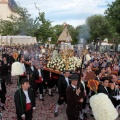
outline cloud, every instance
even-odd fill
[[[42,12],[45,12],[46,18],[50,20],[50,21],[54,21],[54,23],[59,24],[57,23],[62,24],[63,20],[64,21],[72,23],[70,24],[76,26],[81,24],[85,23],[86,18],[92,15],[97,14],[104,14],[105,9],[107,9],[108,2],[110,5],[112,1],[116,1],[114,0],[43,0],[28,0],[14,0],[21,4],[21,6],[26,7],[31,15],[35,18],[37,15],[38,17],[38,10],[36,10],[35,5],[36,2],[36,6],[39,7]]]

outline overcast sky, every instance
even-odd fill
[[[65,22],[74,26],[75,27],[79,25],[81,25],[85,23],[86,18],[92,15],[97,14],[104,14],[104,12],[107,8],[107,5],[112,3],[112,2],[116,0],[15,0],[18,4],[19,2],[21,6],[26,7],[29,12],[32,16],[34,19],[37,15],[38,17],[38,10],[36,10],[35,5],[36,3],[37,7],[39,7],[42,12],[45,12],[45,17],[51,21],[53,21],[53,25],[59,24],[63,24]]]

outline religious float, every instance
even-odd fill
[[[72,39],[67,28],[67,24],[65,23],[64,22],[64,27],[63,31],[58,38],[58,41],[57,41],[59,48],[59,54],[57,51],[58,48],[55,48],[54,52],[52,48],[48,49],[47,48],[48,58],[48,62],[46,66],[45,70],[47,70],[51,72],[55,72],[56,73],[61,74],[61,72],[67,70],[71,71],[75,71],[76,69],[80,67],[81,63],[81,59],[78,59],[80,58],[74,56],[74,49],[72,44],[71,46]],[[53,54],[51,57],[50,53],[53,52]]]

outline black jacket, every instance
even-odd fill
[[[65,95],[66,95],[66,90],[68,86],[64,76],[62,75],[61,74],[58,80],[58,92],[61,98],[62,97]]]
[[[31,69],[31,67],[30,65],[27,69],[27,72],[28,70],[31,74],[35,75],[35,73],[36,69],[34,65],[33,68],[34,70]]]
[[[39,80],[39,74],[38,69],[35,69],[35,80]],[[41,74],[43,77],[43,73],[41,69]]]
[[[81,92],[84,94],[87,86],[86,87],[86,83],[84,81],[85,86],[85,90],[83,85],[80,81],[80,84],[79,84]]]
[[[12,64],[13,63],[15,62],[15,60],[11,54],[8,58],[8,62],[11,66]]]
[[[20,87],[20,90],[17,90],[14,95],[14,99],[16,110],[16,114],[20,116],[24,114],[25,113],[26,103],[26,97],[22,89]],[[29,87],[28,91],[29,99],[30,97],[32,107],[35,107],[36,105],[35,101],[35,97],[33,92]],[[22,99],[22,105],[21,106],[21,99]],[[20,96],[20,91],[21,93],[21,98]],[[23,108],[22,110],[22,106],[23,105]]]
[[[1,85],[2,93],[5,94],[7,93],[6,88],[5,82],[5,78],[0,75],[0,79]]]
[[[66,92],[67,103],[67,107],[66,111],[68,118],[68,120],[78,120],[80,108],[81,108],[81,105],[79,101],[82,97],[83,99],[83,95],[82,92],[78,95],[80,96],[76,95],[76,89],[74,88],[70,85],[67,89]]]
[[[46,70],[42,70],[43,80],[44,82],[48,82],[50,79],[50,72]]]
[[[8,75],[8,65],[7,64],[3,64],[1,67],[1,75],[4,76]]]
[[[107,96],[111,99],[114,94],[114,90],[112,90],[108,88],[107,87],[107,91],[103,85],[99,85],[98,89],[98,93],[103,93],[107,95],[109,95]]]

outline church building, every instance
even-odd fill
[[[19,16],[17,15],[19,14],[15,13],[15,9],[17,6],[16,2],[13,0],[0,0],[0,19],[7,20],[9,20],[8,16],[9,17],[11,15],[12,15]]]

